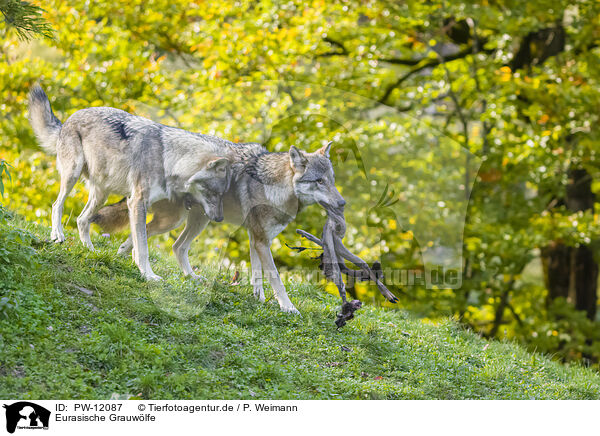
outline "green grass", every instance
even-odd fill
[[[152,253],[153,268],[166,279],[157,285],[145,283],[130,260],[116,256],[118,241],[96,240],[97,252],[86,250],[71,232],[63,245],[48,244],[49,229],[20,222],[15,224],[29,228],[40,240],[35,245],[38,266],[26,272],[22,280],[1,293],[17,304],[0,315],[0,397],[25,399],[76,398],[96,399],[136,397],[159,399],[577,399],[600,399],[600,376],[592,370],[574,366],[566,366],[530,352],[515,344],[484,340],[448,319],[432,325],[401,311],[365,306],[341,331],[336,331],[333,321],[340,301],[312,284],[287,283],[289,293],[303,317],[282,314],[272,298],[264,305],[255,300],[248,285],[226,286],[231,273],[209,268],[201,272],[211,280],[207,286],[182,278],[172,256]],[[88,296],[81,288],[94,292]]]

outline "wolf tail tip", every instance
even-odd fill
[[[62,125],[53,112],[48,97],[40,85],[34,85],[29,94],[29,120],[35,134],[40,144],[45,151],[51,154],[56,154],[56,145]]]

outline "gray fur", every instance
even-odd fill
[[[101,107],[82,109],[76,112],[62,125],[54,115],[47,97],[42,89],[36,85],[30,93],[30,118],[33,129],[41,144],[46,150],[57,154],[57,167],[61,177],[60,193],[52,208],[52,239],[60,243],[65,239],[61,221],[65,199],[81,175],[87,179],[89,191],[88,201],[77,221],[80,237],[83,243],[93,250],[89,232],[92,218],[111,193],[126,196],[133,239],[133,258],[144,276],[150,279],[160,279],[152,270],[148,258],[146,227],[146,211],[155,202],[165,200],[178,202],[186,197],[188,205],[200,204],[208,217],[217,221],[223,220],[222,196],[229,187],[231,176],[228,159],[223,155],[225,142],[219,139],[166,126],[115,108]]]
[[[41,87],[35,86],[31,91],[29,95],[29,120],[33,128],[35,134],[40,144],[46,152],[53,155],[56,154],[56,143],[62,124],[55,116],[52,110],[47,96]]]
[[[274,263],[270,248],[272,241],[296,216],[303,207],[315,203],[339,207],[346,203],[335,186],[333,169],[328,157],[329,145],[313,153],[308,153],[293,147],[286,153],[271,153],[258,144],[234,144],[221,141],[216,146],[221,147],[232,163],[233,177],[231,187],[223,196],[224,218],[226,222],[244,226],[248,230],[254,295],[261,300],[265,300],[262,276],[263,272],[267,275],[282,310],[287,312],[298,313],[287,294]],[[208,219],[201,209],[193,208],[188,215],[185,229],[173,245],[173,249],[179,264],[186,275],[195,276],[189,262],[188,253],[191,243],[207,225]],[[163,200],[153,206],[154,218],[148,225],[148,236],[166,232],[176,228],[186,218],[184,204],[180,201]],[[130,237],[118,250],[122,253],[128,253],[133,245]]]

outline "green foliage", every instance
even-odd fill
[[[465,266],[460,289],[428,289],[396,282],[392,287],[404,307],[426,317],[456,316],[479,333],[514,339],[567,359],[585,357],[600,359],[597,320],[584,320],[572,308],[572,301],[550,301],[539,262],[540,250],[555,242],[589,246],[598,257],[598,214],[548,206],[566,193],[569,167],[582,166],[594,177],[593,190],[598,193],[598,113],[600,65],[599,2],[552,0],[477,2],[410,1],[400,2],[245,1],[224,3],[155,0],[126,2],[70,0],[44,2],[45,17],[56,31],[56,40],[21,44],[9,38],[1,42],[0,87],[0,152],[14,167],[12,189],[5,203],[29,220],[49,225],[51,204],[59,188],[54,159],[39,152],[26,118],[26,93],[39,80],[50,97],[57,116],[63,121],[78,108],[104,105],[113,106],[169,124],[238,141],[262,141],[270,150],[285,151],[292,144],[312,150],[333,138],[337,182],[347,201],[348,247],[370,262],[381,258],[385,269],[419,272],[439,248],[460,246]],[[231,226],[211,226],[190,252],[194,263],[218,262],[243,269],[248,260],[246,233]],[[289,251],[284,244],[299,245],[295,227],[319,233],[325,217],[319,207],[310,207],[272,245],[277,264],[289,271],[316,269],[314,259]],[[559,22],[566,42],[558,54],[545,57],[541,41],[525,43],[531,34],[557,28]],[[80,183],[65,205],[67,228],[73,227],[87,195]],[[361,285],[355,290],[362,300],[382,303],[374,289]],[[150,242],[168,251],[176,232]],[[521,47],[529,49],[531,62],[518,65],[515,60]],[[467,211],[464,224],[451,219]],[[169,289],[177,295],[180,284],[172,282]],[[204,300],[185,289],[190,299]]]
[[[36,239],[31,233],[13,225],[12,216],[3,206],[0,201],[0,316],[8,316],[9,312],[16,309],[18,302],[18,294],[24,289],[32,289],[27,274],[37,265],[34,258],[35,250],[30,246]],[[2,180],[3,174],[11,181],[8,162],[0,158],[0,199],[1,201],[4,193],[4,184]]]
[[[11,178],[9,170],[10,165],[4,159],[0,159],[0,202],[2,201],[4,194],[5,188],[3,179],[4,175],[11,182]]]
[[[31,271],[35,268],[37,264],[34,257],[35,251],[30,245],[37,240],[30,232],[20,229],[12,224],[11,216],[6,211],[0,204],[0,316],[7,316],[11,311],[15,310],[19,303],[19,295],[25,290],[33,290],[33,285],[29,278]]]
[[[229,285],[232,271],[207,264],[200,272],[209,279],[206,285],[182,279],[172,258],[152,252],[153,267],[160,275],[171,275],[171,286],[178,286],[185,298],[179,299],[180,313],[173,312],[174,299],[164,305],[130,260],[114,255],[119,242],[104,238],[97,244],[98,252],[91,252],[76,241],[71,231],[65,244],[36,243],[39,265],[18,288],[19,303],[0,319],[0,397],[29,399],[66,398],[105,399],[110,398],[179,399],[594,399],[600,397],[600,377],[595,371],[575,365],[565,366],[538,354],[530,354],[514,343],[484,340],[448,319],[432,322],[417,319],[400,310],[385,310],[370,305],[363,307],[346,327],[337,332],[334,321],[339,299],[326,293],[319,287],[292,281],[286,284],[303,317],[288,316],[280,311],[275,301],[263,305],[253,297],[250,285]],[[48,238],[50,229],[17,219],[14,223],[32,233],[40,242]],[[189,301],[192,289],[203,296]]]
[[[43,9],[27,1],[19,0],[0,0],[0,11],[3,15],[5,24],[11,29],[14,29],[21,40],[27,40],[36,35],[40,35],[49,38],[53,38],[54,34],[53,30],[49,23],[42,17]]]

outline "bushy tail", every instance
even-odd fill
[[[36,85],[31,90],[29,94],[29,120],[35,134],[40,144],[48,154],[56,154],[56,145],[62,124],[55,116],[52,110],[48,97],[41,87]]]
[[[126,198],[124,198],[116,203],[101,208],[96,214],[91,217],[90,221],[97,224],[105,231],[109,233],[114,233],[126,227],[129,223],[129,219],[128,208]]]

